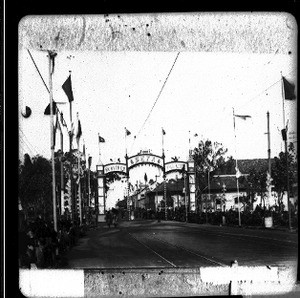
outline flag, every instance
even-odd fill
[[[26,118],[30,117],[30,116],[32,112],[30,108],[31,107],[26,106],[25,109],[26,110],[21,112],[21,113],[24,118]]]
[[[289,82],[286,78],[282,76],[283,83],[284,95],[285,99],[288,100],[292,100],[296,98],[294,90],[295,90],[295,86],[294,84]]]
[[[131,134],[131,133],[125,126],[125,130],[126,136],[127,136]]]
[[[85,148],[85,144],[83,144],[83,160],[85,164],[86,162],[86,157]]]
[[[92,156],[89,156],[88,159],[88,165],[89,169],[90,169],[92,161]]]
[[[234,168],[236,169],[236,177],[237,179],[242,176],[241,172],[239,171],[238,167]]]
[[[68,98],[69,102],[74,101],[72,89],[71,78],[71,73],[69,76],[62,86],[62,88],[66,94]]]
[[[56,121],[54,126],[53,127],[53,148],[55,148],[56,138],[56,132],[58,125],[58,120],[56,117]]]
[[[281,132],[283,141],[286,141],[287,139],[287,133],[286,129],[282,129]]]
[[[164,129],[162,127],[162,134],[165,135],[166,133]]]
[[[67,127],[67,125],[64,119],[63,114],[61,111],[60,113],[61,119],[60,117],[62,125],[66,127]]]
[[[98,134],[99,139],[99,143],[103,142],[104,144],[105,140],[105,139],[99,135]]]
[[[148,181],[147,174],[145,172],[144,179],[146,183]]]
[[[241,119],[246,120],[247,118],[251,118],[251,116],[249,115],[237,115],[235,114],[234,116],[239,118],[243,118]]]
[[[79,119],[78,120],[78,125],[77,129],[76,138],[78,146],[79,146],[79,144],[80,138],[82,134],[81,123]]]
[[[46,108],[44,112],[44,115],[50,115],[50,103],[49,103]],[[53,115],[56,114],[57,107],[55,101],[53,101],[53,111],[52,113]]]

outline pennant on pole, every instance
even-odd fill
[[[83,160],[85,164],[86,162],[86,157],[85,148],[85,144],[83,144]]]
[[[74,99],[72,90],[71,77],[71,73],[69,76],[62,86],[62,88],[67,96],[69,101],[69,102],[74,101]]]
[[[56,131],[59,125],[58,123],[58,119],[56,116],[56,121],[54,126],[53,127],[53,148],[55,148],[56,138]]]
[[[61,118],[60,119],[63,126],[67,127],[67,125],[63,116],[63,114],[61,111],[60,114]]]
[[[88,159],[88,165],[89,169],[90,169],[92,161],[92,156],[89,156]]]
[[[131,133],[125,126],[125,130],[126,136],[127,136],[131,134]]]
[[[50,115],[50,103],[49,103],[46,108],[44,112],[44,115]],[[53,107],[52,105],[53,109],[53,110],[52,114],[55,115],[57,110],[57,107],[55,101],[53,101]]]
[[[99,139],[99,143],[104,143],[105,141],[105,139],[99,135],[98,134]]]
[[[234,116],[242,119],[245,120],[248,118],[252,118],[251,117],[250,115],[238,115],[234,114]]]
[[[162,127],[162,134],[165,135],[166,133],[164,129]]]
[[[82,135],[81,123],[78,117],[78,123],[76,137],[77,142],[78,146],[79,149],[79,144],[80,138]]]
[[[291,100],[296,99],[295,92],[295,85],[287,80],[286,78],[282,76],[283,86],[284,92],[284,96],[286,100]]]

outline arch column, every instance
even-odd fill
[[[105,194],[105,181],[104,166],[100,159],[99,160],[99,161],[97,165],[96,164],[97,176],[97,188],[98,186],[97,193],[98,203],[96,207],[97,221],[98,222],[105,222],[105,213],[106,209]]]
[[[196,209],[196,197],[195,190],[196,192],[195,183],[195,163],[193,158],[191,154],[188,161],[188,178],[189,196],[189,207],[190,211],[195,211]]]

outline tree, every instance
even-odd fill
[[[217,142],[213,142],[209,140],[201,140],[198,145],[198,147],[193,150],[193,157],[195,162],[196,176],[196,183],[198,191],[198,199],[197,206],[201,205],[201,211],[202,207],[201,197],[203,192],[207,190],[208,180],[208,170],[210,173],[210,180],[211,180],[216,171],[226,162],[224,157],[227,152],[227,149],[223,147],[222,143]]]
[[[26,154],[24,156],[24,162],[20,163],[19,170],[19,196],[24,212],[28,214],[29,208],[34,208],[34,215],[40,214],[46,218],[48,214],[52,214],[52,196],[51,192],[52,178],[51,174],[52,169],[51,166],[50,161],[41,156],[38,155],[30,159],[30,155]]]
[[[255,196],[258,192],[261,198],[261,203],[265,204],[264,195],[266,191],[267,166],[266,168],[260,168],[252,167],[249,172],[249,176],[247,177],[248,195],[249,193],[250,204],[253,204]]]
[[[288,163],[289,185],[291,186],[298,181],[297,162],[297,157],[293,151],[293,147],[289,147],[289,151],[287,153],[283,152],[280,152],[278,157],[274,157],[274,162],[272,168],[272,174],[274,189],[278,195],[278,203],[279,207],[283,209],[283,201],[282,203],[284,192],[288,191],[287,190],[287,165]],[[292,187],[290,187],[290,191],[292,195]]]

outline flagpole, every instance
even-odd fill
[[[268,110],[267,112],[267,127],[268,143],[268,172],[271,180],[271,157],[270,140],[270,114]],[[268,187],[268,194],[269,204],[270,206],[271,194],[271,182],[270,185]]]
[[[79,207],[79,213],[80,225],[82,225],[82,211],[81,192],[81,162],[80,153],[79,149],[80,139],[78,141],[78,191]]]
[[[63,135],[62,130],[60,125],[59,123],[61,142],[61,157],[60,161],[61,171],[61,215],[65,214],[64,213],[64,178],[63,161]]]
[[[236,165],[236,173],[238,170],[237,153],[236,135],[235,119],[234,108],[233,109],[233,118],[234,130],[235,146],[235,151],[236,159],[235,157]],[[241,220],[240,209],[239,192],[239,183],[237,175],[236,176],[237,191],[238,207],[238,214],[239,226],[241,226]]]
[[[53,219],[54,229],[57,233],[57,220],[56,199],[56,191],[55,174],[55,170],[54,149],[54,136],[53,132],[54,130],[53,123],[54,125],[53,108],[53,87],[52,76],[54,64],[54,59],[57,54],[53,51],[48,50],[49,64],[49,76],[50,106],[50,125],[51,145],[51,151],[52,171],[52,191],[53,211]]]
[[[90,191],[90,156],[88,156],[88,206],[89,208],[91,204]]]
[[[101,160],[101,145],[100,142],[101,144],[100,139],[100,135],[98,132],[98,142],[99,156],[99,163]]]
[[[286,167],[286,174],[287,182],[286,180],[287,190],[287,205],[289,220],[289,227],[290,231],[292,229],[291,222],[291,209],[290,205],[289,186],[289,174],[288,157],[287,138],[287,127],[285,123],[285,113],[284,104],[285,96],[284,89],[282,71],[281,73],[281,79],[282,93],[283,111],[283,136],[282,134],[283,138],[285,147]]]
[[[80,145],[81,129],[81,125],[79,119],[79,114],[77,111],[77,118],[78,122],[77,135],[76,134],[78,153],[78,191],[79,209],[79,215],[80,225],[82,225],[82,207],[81,190],[81,154],[79,148],[80,150]]]
[[[162,127],[162,155],[164,155],[164,131]]]
[[[125,153],[127,157],[127,130],[125,126]]]
[[[130,202],[129,195],[129,176],[128,163],[127,146],[127,129],[125,126],[125,137],[124,135],[125,141],[125,151],[126,167],[127,171],[126,184],[126,191],[127,205],[128,219],[130,222],[131,218]]]
[[[191,155],[191,142],[190,133],[190,129],[189,131],[189,158]]]

